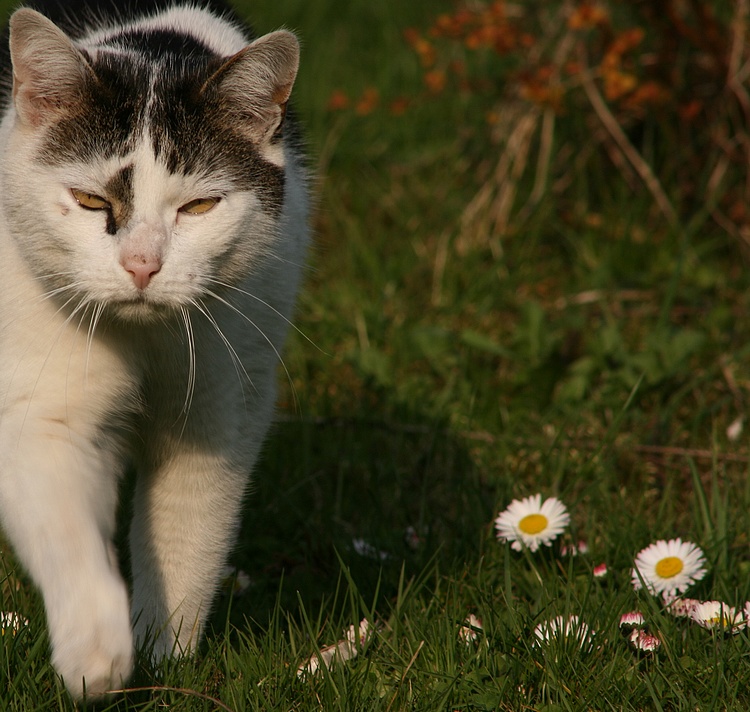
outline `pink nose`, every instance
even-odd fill
[[[141,254],[135,254],[122,258],[121,263],[123,267],[131,276],[136,287],[140,290],[144,290],[149,284],[153,276],[160,271],[162,265],[160,259],[155,256],[148,256]]]

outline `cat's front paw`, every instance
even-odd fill
[[[129,677],[133,667],[133,637],[130,624],[128,600],[124,583],[119,579],[106,582],[100,581],[93,585],[71,605],[64,606],[54,616],[50,616],[50,627],[53,649],[52,661],[70,693],[76,698],[101,696],[108,691],[122,687]]]

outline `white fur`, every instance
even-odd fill
[[[192,649],[199,639],[237,524],[244,490],[273,413],[275,372],[292,309],[307,240],[307,201],[302,167],[291,149],[267,148],[286,173],[286,200],[279,218],[265,213],[254,193],[233,192],[230,186],[173,176],[155,159],[146,135],[128,158],[51,168],[34,161],[41,131],[24,126],[11,108],[0,127],[0,266],[0,513],[3,524],[19,556],[44,595],[55,666],[74,696],[101,693],[126,681],[133,665],[133,637],[152,646],[156,656]],[[103,233],[101,212],[83,210],[69,193],[72,186],[98,195],[118,165],[134,164],[134,213],[116,241]],[[112,549],[119,480],[131,458],[139,470],[130,540],[133,575],[132,607]],[[245,44],[236,29],[193,9],[175,10],[149,22],[155,25],[185,24],[231,54]],[[221,289],[211,281],[211,259],[221,260],[226,245],[238,233],[248,236],[239,269],[246,275],[225,297],[232,305],[211,302],[204,294]],[[120,261],[126,251],[159,254],[163,267],[141,294]],[[179,214],[176,208],[198,197],[220,194],[226,197],[210,212],[200,215]],[[42,279],[57,273],[76,286],[75,292],[63,286],[53,295]],[[123,319],[100,317],[96,303],[120,303]],[[170,318],[151,318],[152,306],[178,308]]]

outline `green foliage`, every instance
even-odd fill
[[[484,22],[470,18],[451,36],[447,20],[468,8],[449,2],[288,0],[240,4],[261,32],[284,25],[301,32],[304,58],[294,101],[309,130],[311,165],[319,172],[315,248],[296,323],[285,357],[279,420],[264,452],[232,562],[252,578],[246,594],[219,599],[208,638],[194,659],[153,666],[140,659],[131,690],[95,707],[101,710],[408,710],[749,709],[750,634],[714,634],[667,615],[652,597],[632,591],[630,573],[635,554],[654,539],[680,536],[702,545],[710,572],[692,594],[741,606],[750,598],[748,449],[746,434],[733,435],[750,398],[750,279],[742,239],[745,217],[737,198],[747,178],[743,117],[720,103],[740,90],[712,92],[688,128],[676,118],[697,86],[687,73],[706,63],[705,87],[725,76],[692,43],[692,15],[668,45],[668,26],[647,16],[662,3],[602,3],[608,23],[572,28],[562,10],[600,7],[584,3],[510,3],[502,32],[536,41],[502,51],[465,42]],[[0,708],[11,710],[74,710],[51,670],[41,601],[4,549],[3,607],[29,618],[29,628],[0,637]],[[533,556],[496,543],[491,520],[512,499],[537,492],[560,495],[573,514],[567,545],[584,538],[591,553],[563,559],[557,546]],[[596,88],[642,165],[628,161],[579,82],[582,69],[545,73],[561,46],[568,61],[583,42]],[[357,657],[314,675],[298,676],[297,668],[365,618],[377,627]],[[534,644],[534,626],[555,615],[579,615],[596,633],[591,651],[563,643],[546,650]],[[614,88],[646,86],[662,69],[647,62],[669,50],[680,85],[657,112],[643,94],[607,95]],[[639,607],[664,642],[657,655],[636,655],[617,629],[620,614]],[[679,12],[714,7],[717,31],[729,33],[734,4],[667,2]],[[676,214],[672,220],[636,168],[651,167]],[[635,28],[644,28],[643,39],[606,64],[609,49]],[[459,636],[470,613],[483,621],[469,645]],[[607,562],[608,577],[593,579],[593,566]],[[730,52],[736,34],[710,46]],[[471,3],[476,12],[502,5]]]

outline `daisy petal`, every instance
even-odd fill
[[[593,645],[593,638],[595,634],[586,623],[580,620],[578,616],[572,615],[567,618],[559,616],[539,624],[534,629],[535,640],[534,644],[540,646],[561,639],[576,641],[581,649],[590,650]]]

